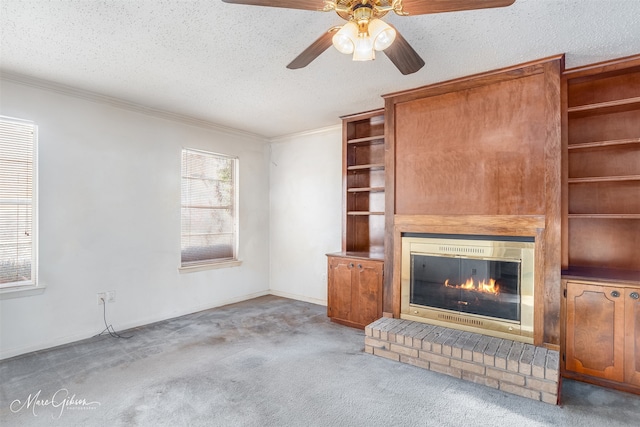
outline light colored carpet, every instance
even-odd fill
[[[563,407],[553,406],[363,353],[363,332],[331,323],[326,317],[325,307],[269,296],[190,315],[127,331],[135,337],[128,340],[100,337],[0,362],[0,425],[5,426],[405,426],[628,426],[640,424],[640,400],[637,396],[564,380]],[[25,405],[29,395],[34,396],[39,392],[41,406]],[[68,390],[68,404],[63,407],[64,389]],[[48,402],[57,391],[57,401]]]

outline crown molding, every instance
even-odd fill
[[[339,130],[343,129],[341,124],[336,124],[338,125],[334,125],[316,129],[294,133],[275,137],[269,138],[267,140],[270,144],[276,143],[287,142],[288,140],[319,134]]]
[[[270,140],[262,135],[220,125],[204,119],[150,107],[123,99],[109,96],[63,84],[43,79],[3,70],[0,70],[0,79],[28,86],[46,90],[81,99],[109,105],[114,107],[155,117],[200,127],[236,136],[247,137],[254,139],[260,139],[266,143]]]

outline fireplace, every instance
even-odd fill
[[[401,303],[401,318],[439,325],[504,338],[533,343],[534,260],[534,238],[510,237],[413,234],[407,233],[402,236]]]

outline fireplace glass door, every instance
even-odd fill
[[[520,308],[520,262],[512,260],[479,259],[475,258],[424,255],[420,254],[411,254],[411,264],[410,303],[423,306],[466,313],[519,322],[521,317]]]

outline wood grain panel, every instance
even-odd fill
[[[568,295],[574,301],[576,317],[576,324],[573,330],[573,355],[584,369],[603,371],[613,365],[614,357],[615,311],[615,303],[607,299],[602,293],[590,292],[583,292],[580,296]]]
[[[402,232],[414,231],[420,233],[445,233],[456,234],[455,230],[464,230],[457,234],[516,236],[535,236],[537,231],[545,228],[545,216],[535,216],[481,215],[396,215],[394,224],[397,229]],[[437,228],[444,231],[431,231]]]
[[[376,320],[382,316],[382,301],[381,297],[384,262],[368,253],[344,253],[340,254],[328,254],[328,301],[327,314],[334,321],[351,327],[363,328],[368,324]]]
[[[623,73],[630,68],[640,67],[640,54],[639,54],[591,64],[564,71],[564,76],[573,80],[586,80],[593,79],[594,75],[600,75],[606,73],[612,75],[620,72]]]
[[[637,298],[640,293],[640,288],[634,289],[625,289],[625,341],[626,345],[625,350],[625,382],[629,383],[640,388],[640,299]]]
[[[640,96],[640,67],[635,67],[626,70],[620,75],[620,71],[616,71],[586,78],[574,80],[570,86],[570,95],[568,99],[568,106],[571,107],[589,104],[593,104]]]
[[[345,251],[356,252],[383,252],[384,238],[384,217],[381,215],[347,215],[347,234]]]
[[[394,226],[395,206],[395,110],[393,97],[385,99],[385,169],[386,173],[385,194],[385,232],[384,241],[385,263],[385,269],[383,291],[383,312],[390,313],[395,317],[399,317],[400,310],[399,306],[400,300],[400,293],[395,291],[395,251],[396,251]]]
[[[381,120],[380,117],[372,117],[369,121],[363,120],[372,114],[368,113],[365,113],[361,115],[349,116],[349,120],[362,120],[356,123],[348,133],[348,140],[356,139],[376,135],[384,135],[384,120]],[[376,110],[374,114],[382,116],[380,110]]]
[[[545,261],[535,267],[542,269],[544,278],[536,291],[537,298],[535,302],[539,310],[542,304],[544,329],[534,331],[534,338],[542,335],[545,345],[552,345],[558,348],[560,344],[561,269],[562,260],[562,235],[561,226],[562,204],[562,134],[560,117],[562,116],[561,107],[561,74],[564,67],[564,56],[558,60],[544,63],[545,90],[544,88],[545,102],[544,110],[546,129],[544,144],[545,155],[544,162],[544,190],[543,195],[545,202],[545,228],[542,235],[538,235],[536,239],[541,245],[535,249],[543,252],[536,255]],[[540,311],[536,312],[535,322],[540,320]]]
[[[383,269],[381,263],[363,262],[358,262],[355,272],[358,277],[355,282],[358,288],[353,290],[357,292],[357,304],[358,308],[354,313],[354,321],[363,325],[367,325],[381,317],[382,311],[382,304],[381,291],[383,276]]]
[[[544,72],[543,63],[553,61],[558,61],[562,59],[563,55],[555,56],[513,66],[450,80],[443,82],[388,94],[382,96],[393,104],[402,103],[433,96],[476,88],[510,80],[517,79],[537,74]],[[387,119],[386,124],[390,123]]]
[[[357,171],[349,171],[346,175],[347,185],[347,189],[352,188],[381,187],[385,187],[385,171],[381,169],[379,170]]]
[[[580,143],[628,139],[638,138],[640,134],[640,110],[632,110],[618,113],[589,116],[571,119],[568,124],[569,140],[569,145]]]
[[[582,283],[567,282],[566,370],[615,381],[622,381],[624,376],[624,306],[623,289]],[[618,292],[617,297],[611,292]]]
[[[528,77],[396,105],[396,144],[395,148],[396,182],[395,210],[397,214],[461,214],[496,215],[541,214],[545,213],[544,164],[544,144],[540,142],[546,140],[546,120],[544,98],[539,96],[545,89],[543,74]]]
[[[350,260],[342,258],[328,257],[328,277],[329,285],[328,289],[327,316],[345,320],[350,320],[352,306],[351,297],[352,293]]]
[[[640,175],[640,144],[628,144],[619,146],[608,146],[597,148],[576,150],[572,150],[569,159],[568,170],[569,178],[596,177],[617,176]]]
[[[640,271],[640,227],[637,219],[605,219],[571,218],[569,222],[569,234],[571,238],[569,244],[570,265],[589,267],[604,267],[612,269],[632,270]]]
[[[591,183],[571,184],[570,189],[568,214],[637,214],[640,210],[640,181],[624,181],[622,182],[607,182]]]
[[[358,145],[354,144],[347,147],[348,157],[348,161],[350,165],[380,164],[384,163],[384,144],[376,144]]]
[[[567,112],[568,104],[568,82],[567,78],[563,76],[561,80],[561,159],[561,253],[561,268],[565,269],[569,268],[568,251],[569,240],[568,231],[568,215],[569,207],[568,184],[568,146],[569,142],[568,125],[568,116]],[[563,320],[561,327],[565,324]],[[562,319],[564,319],[563,315],[561,314]]]

